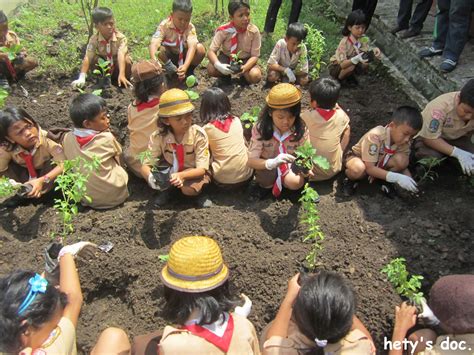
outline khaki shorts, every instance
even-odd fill
[[[328,67],[329,75],[336,79],[339,79],[339,75],[342,69],[339,63],[331,63]],[[363,74],[367,72],[367,70],[363,68],[363,67],[360,63],[358,64],[357,64],[355,69],[354,72],[356,74]]]
[[[274,170],[255,170],[255,179],[256,181],[259,185],[260,186],[264,188],[271,188],[274,184],[278,176],[277,169],[272,169]],[[283,178],[287,175],[290,170],[287,170],[285,174],[284,173]]]

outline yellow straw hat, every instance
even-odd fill
[[[277,109],[282,109],[291,107],[299,103],[301,100],[302,95],[300,90],[293,85],[288,83],[282,83],[273,87],[270,91],[266,98],[266,101],[269,107]]]
[[[164,92],[160,97],[159,112],[159,117],[170,117],[182,115],[193,111],[195,107],[192,103],[188,95],[185,91],[178,89],[174,88]]]
[[[171,248],[167,264],[162,270],[160,276],[163,283],[170,288],[180,291],[192,293],[205,292],[216,288],[224,283],[228,279],[229,273],[227,266],[224,264],[221,252],[219,246],[213,239],[203,236],[191,236],[182,238],[174,243]]]

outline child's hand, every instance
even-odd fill
[[[298,281],[300,274],[298,273],[292,277],[288,282],[288,288],[287,293],[285,297],[285,301],[291,303],[291,305],[293,305],[299,293],[301,287],[298,283]]]
[[[29,192],[27,196],[30,198],[37,198],[41,197],[42,193],[44,179],[40,178],[36,178],[38,179],[33,179],[28,181],[28,185],[29,183],[32,187],[32,190]]]
[[[122,85],[126,88],[127,88],[132,85],[126,78],[124,74],[120,74],[118,78],[118,86],[121,87]]]
[[[184,180],[181,176],[180,173],[173,173],[172,175],[171,173],[170,183],[177,188],[182,188],[183,186]]]
[[[177,72],[176,72],[179,79],[181,80],[185,79],[187,70],[188,68],[183,65],[179,67],[178,66]]]
[[[377,47],[376,46],[373,50],[373,52],[376,58],[380,59],[381,57],[381,52],[379,48]]]
[[[395,328],[401,332],[405,333],[416,324],[417,317],[416,314],[416,307],[408,305],[405,301],[400,306],[396,306],[395,323]]]

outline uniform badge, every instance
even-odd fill
[[[204,155],[205,157],[209,156],[209,149],[206,148],[204,151]]]
[[[378,151],[378,146],[374,143],[369,146],[369,154],[372,155],[376,155]]]
[[[436,119],[432,119],[429,124],[428,130],[433,133],[437,132],[440,124],[439,120]]]

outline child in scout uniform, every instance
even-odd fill
[[[234,73],[231,69],[230,64],[237,56],[242,62],[241,70],[238,74],[244,77],[249,84],[253,84],[257,83],[261,80],[262,74],[257,62],[260,55],[261,39],[259,29],[254,25],[250,23],[250,4],[245,0],[231,0],[228,5],[228,10],[230,17],[230,22],[217,28],[208,52],[209,64],[207,68],[209,75],[214,77],[229,76]]]
[[[128,107],[128,125],[130,140],[129,147],[124,155],[127,166],[138,176],[141,177],[140,169],[141,165],[139,155],[148,149],[148,144],[150,136],[157,129],[157,123],[159,107],[159,100],[160,96],[166,89],[164,76],[161,67],[158,62],[147,60],[133,64],[132,69],[132,76],[134,84],[134,93],[136,98]]]
[[[335,79],[329,78],[321,78],[311,83],[309,89],[310,93],[312,110],[304,112],[301,116],[308,129],[312,146],[316,148],[317,154],[326,158],[330,164],[329,170],[324,170],[317,166],[313,168],[313,176],[309,180],[319,181],[326,180],[334,176],[341,171],[344,152],[345,152],[349,143],[350,135],[349,117],[337,103],[340,91],[340,84]]]
[[[91,173],[86,184],[87,188],[87,194],[91,199],[91,201],[82,200],[81,204],[98,209],[104,209],[116,207],[125,201],[129,195],[127,187],[128,175],[119,162],[122,151],[121,146],[109,130],[110,123],[104,98],[91,94],[81,94],[72,100],[69,111],[74,126],[73,131],[66,134],[63,141],[63,146],[66,159],[70,160],[80,157],[87,161],[91,161],[95,156],[101,162],[98,170]]]
[[[459,92],[455,92],[443,94],[428,104],[422,112],[423,120],[423,127],[415,143],[416,158],[434,157],[439,158],[446,156],[450,156],[456,158],[459,162],[464,173],[468,175],[474,174],[474,145],[472,139],[474,128],[474,79],[470,79]]]
[[[354,73],[361,73],[366,72],[369,64],[369,56],[368,58],[369,47],[367,39],[364,35],[367,27],[367,22],[366,17],[362,10],[354,10],[347,18],[342,33],[343,37],[338,46],[334,55],[330,59],[329,71],[330,75],[336,79],[341,80],[348,78],[357,84]],[[376,58],[380,58],[382,52],[377,48],[373,48],[373,54]]]
[[[5,176],[15,181],[11,183],[27,183],[31,189],[25,196],[29,198],[38,198],[47,192],[52,190],[54,179],[63,172],[62,162],[65,158],[62,146],[48,138],[47,132],[41,128],[29,114],[22,109],[12,108],[7,108],[0,112],[0,176]],[[21,198],[13,198],[8,203],[11,207],[20,202]]]
[[[16,81],[22,77],[25,73],[30,71],[35,68],[38,64],[37,60],[27,55],[26,51],[23,47],[16,55],[16,56],[11,62],[8,57],[8,53],[0,52],[0,86],[8,90],[9,88],[9,82]],[[8,23],[8,19],[4,12],[0,10],[0,47],[6,47],[8,48],[20,45],[20,40],[16,33],[9,30]]]
[[[276,44],[268,60],[268,67],[267,82],[272,83],[282,80],[287,80],[291,83],[295,83],[303,86],[309,83],[307,50],[306,46],[303,42],[307,35],[307,30],[302,23],[296,22],[289,25],[284,38],[279,40]]]
[[[161,188],[153,174],[153,169],[159,162],[167,164],[171,167],[169,182],[171,186],[178,189],[186,196],[198,196],[202,191],[203,187],[210,183],[209,168],[209,152],[207,135],[201,127],[192,123],[194,107],[187,93],[179,89],[170,89],[161,94],[158,124],[158,129],[150,136],[149,147],[151,156],[141,168],[141,174],[151,188],[158,190]],[[156,207],[163,207],[171,198],[171,188],[160,192],[155,202]],[[209,207],[211,202],[204,197],[197,202],[203,207]]]
[[[279,197],[284,186],[291,190],[296,190],[302,187],[305,181],[305,175],[292,173],[291,164],[295,159],[294,155],[296,148],[302,145],[309,140],[307,128],[300,116],[301,106],[301,93],[293,84],[283,83],[273,87],[266,98],[266,105],[262,111],[258,122],[253,128],[248,152],[249,156],[248,166],[255,169],[256,181],[260,188],[255,192],[258,198],[262,198],[271,191],[275,197]]]
[[[86,77],[89,70],[93,71],[96,67],[99,57],[109,62],[110,73],[113,81],[117,81],[118,86],[122,86],[127,87],[131,85],[129,81],[130,77],[132,62],[128,53],[127,38],[115,28],[115,20],[112,12],[109,8],[103,7],[97,7],[92,12],[92,19],[98,32],[89,39],[85,56],[82,63],[79,78],[71,83],[75,87],[83,87],[85,84]]]
[[[194,25],[190,22],[193,8],[190,0],[173,0],[171,16],[161,22],[152,38],[149,48],[150,56],[152,60],[156,60],[156,52],[159,51],[158,57],[163,64],[167,74],[170,75],[176,74],[181,81],[188,75],[194,74],[194,68],[200,64],[205,55],[205,48],[200,42],[199,44]]]
[[[201,121],[206,124],[203,127],[206,132],[208,137],[211,154],[211,166],[213,181],[220,186],[240,185],[248,181],[253,176],[253,170],[247,166],[248,157],[246,143],[243,134],[243,129],[240,119],[231,114],[231,104],[229,99],[225,93],[219,88],[215,87],[211,87],[204,92],[201,100],[200,115]]]
[[[350,284],[341,276],[334,272],[322,271],[317,274],[303,275],[297,274],[289,280],[287,293],[274,320],[267,327],[263,332],[261,339],[264,355],[331,354],[347,354],[368,355],[375,354],[375,347],[370,334],[364,325],[355,315],[356,305],[354,292]]]
[[[362,179],[368,175],[370,183],[374,179],[378,179],[397,184],[401,188],[410,192],[417,192],[417,185],[407,168],[409,163],[410,143],[412,139],[422,127],[422,118],[418,109],[407,106],[401,106],[394,111],[391,122],[386,126],[378,126],[372,129],[364,135],[348,154],[346,158],[346,168],[345,172],[347,177],[343,182],[343,191],[346,196],[352,195],[356,186],[356,181]],[[386,184],[383,189],[390,197],[392,190]]]

